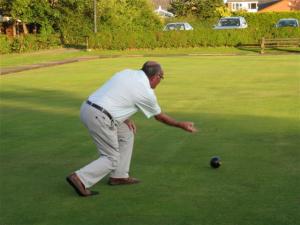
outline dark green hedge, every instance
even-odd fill
[[[23,52],[34,51],[44,49],[48,49],[57,46],[59,46],[61,42],[59,37],[57,36],[59,35],[31,35],[19,36],[15,38],[9,38],[4,35],[0,35],[0,52],[1,54],[12,53],[19,53]]]
[[[8,38],[4,35],[0,35],[0,53],[3,54],[9,53],[11,52],[11,48]]]
[[[259,43],[262,37],[271,38],[285,38],[300,37],[300,28],[275,28],[276,22],[281,18],[298,18],[300,22],[300,12],[284,12],[280,13],[241,13],[235,15],[244,16],[248,23],[248,28],[240,30],[213,30],[212,27],[218,21],[201,21],[191,18],[184,20],[184,18],[177,19],[180,21],[186,21],[191,23],[196,28],[192,31],[182,31],[164,32],[160,30],[152,31],[142,31],[138,32],[122,31],[103,31],[98,33],[97,35],[91,34],[89,38],[91,48],[110,49],[144,48],[166,48],[189,47],[196,47],[209,46],[213,47],[226,46],[237,46],[243,44],[252,44]]]
[[[162,29],[148,30],[136,30],[109,29],[101,30],[96,34],[92,33],[88,34],[89,40],[89,48],[104,49],[125,49],[154,48],[167,48],[190,47],[203,47],[236,46],[246,44],[252,44],[259,43],[262,37],[271,38],[289,38],[296,37],[300,38],[300,28],[275,28],[276,22],[281,18],[298,18],[300,22],[300,12],[288,12],[284,13],[247,13],[237,14],[245,17],[248,23],[248,28],[240,30],[213,30],[212,27],[216,21],[201,21],[193,19],[192,20],[186,19],[196,28],[192,31],[181,31],[163,32]],[[8,39],[0,35],[0,53],[21,52],[32,50],[44,49],[61,44],[61,41],[57,35],[47,36],[41,36],[30,35],[14,39]],[[85,46],[85,34],[80,35],[64,35],[64,44],[81,47]]]
[[[300,37],[300,29],[290,28],[284,28],[280,29],[272,28],[267,32],[257,29],[229,30],[214,30],[206,28],[203,28],[192,31],[180,32],[181,31],[169,32],[161,32],[163,31],[155,32],[133,33],[122,32],[111,34],[113,33],[106,33],[102,32],[95,35],[90,36],[89,48],[106,49],[119,49],[142,48],[167,48],[190,47],[204,47],[208,46],[212,47],[227,46],[236,46],[246,44],[253,44],[260,43],[261,37],[273,38],[286,37],[284,38]]]

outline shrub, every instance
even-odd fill
[[[124,30],[120,28],[112,30],[106,28],[96,35],[91,36],[91,48],[115,49],[138,48],[155,48],[159,47],[166,48],[193,47],[204,47],[237,46],[243,44],[252,44],[259,43],[262,37],[272,38],[281,37],[300,37],[300,29],[288,28],[277,29],[274,25],[281,18],[292,17],[300,19],[300,12],[274,13],[239,13],[235,13],[235,15],[244,16],[248,23],[248,28],[239,30],[213,30],[212,27],[218,21],[214,20],[209,20],[201,21],[195,17],[179,18],[164,21],[165,23],[177,21],[185,21],[190,23],[194,27],[194,31],[180,31],[162,32],[162,26],[158,29],[141,29],[129,28]]]
[[[46,49],[60,45],[60,40],[58,36],[59,35],[27,35],[23,36],[23,35],[15,37],[16,38],[8,38],[5,36],[1,35],[1,41],[0,50],[1,54],[12,53],[18,53]]]
[[[11,52],[10,41],[5,35],[0,35],[0,53],[2,54],[6,54]]]
[[[145,13],[137,7],[141,3],[137,0],[133,1],[123,1],[128,5],[135,4],[136,8],[131,10],[129,14],[122,18],[120,13],[126,11],[123,7],[119,6],[114,8],[112,3],[102,1],[100,11],[104,13],[101,16],[102,23],[99,28],[99,32],[95,34],[91,32],[92,26],[84,27],[88,19],[82,21],[83,26],[78,26],[79,22],[77,19],[63,21],[60,26],[62,38],[67,45],[85,47],[85,35],[89,35],[89,48],[108,49],[117,49],[158,48],[203,47],[236,46],[243,44],[252,44],[259,43],[262,37],[271,38],[281,38],[300,37],[300,28],[282,28],[278,29],[273,25],[281,18],[286,18],[291,17],[300,19],[300,12],[268,13],[235,13],[236,16],[244,16],[248,23],[248,28],[239,30],[213,30],[212,27],[217,21],[214,19],[202,21],[195,17],[179,18],[165,21],[165,23],[173,21],[184,21],[188,22],[194,27],[194,31],[176,31],[166,32],[162,31],[163,26],[154,15],[150,13],[149,8],[140,8],[146,11]],[[44,34],[21,36],[11,40],[1,36],[1,42],[0,49],[1,53],[20,52],[43,49],[49,48],[60,44],[60,39],[58,35],[45,35]],[[111,15],[119,13],[115,18]]]

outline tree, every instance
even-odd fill
[[[195,16],[201,19],[205,19],[212,18],[217,16],[217,12],[216,9],[220,7],[224,6],[224,4],[223,0],[173,0],[170,4],[170,11],[174,13],[177,16]]]
[[[53,25],[54,29],[61,35],[61,41],[65,44],[67,44],[71,41],[67,41],[69,40],[81,39],[88,34],[92,33],[93,29],[93,0],[60,0],[56,2],[54,1],[53,7],[57,14],[55,17],[55,21]]]
[[[139,30],[153,30],[161,26],[160,22],[157,16],[153,12],[153,10],[147,0],[111,0],[109,1],[98,1],[98,12],[100,24],[102,27],[102,29],[113,30],[122,30],[126,31],[126,30],[130,31]]]
[[[216,8],[216,13],[218,17],[228,17],[232,15],[232,14],[228,7],[224,6],[221,6]]]
[[[12,12],[14,9],[14,7],[18,7],[19,6],[15,4],[15,1],[11,0],[5,1],[7,0],[2,0],[0,1],[1,15],[2,15],[11,17],[10,23],[12,23],[13,35],[14,36],[18,35],[17,34],[17,25],[20,20],[18,16],[17,18]],[[23,20],[22,22],[21,20],[23,28],[25,35],[27,32],[27,28]]]
[[[290,0],[291,8],[293,10],[300,10],[300,0]]]
[[[1,0],[0,3],[1,8],[3,8],[3,14],[7,15],[12,17],[13,25],[13,31],[14,37],[16,34],[16,28],[18,23],[22,23],[24,34],[27,34],[28,32],[26,24],[31,23],[38,24],[42,27],[42,32],[48,34],[54,30],[52,29],[54,12],[51,6],[47,0]]]
[[[10,16],[11,6],[12,6],[11,2],[13,1],[10,0],[0,0],[0,15],[6,16]]]
[[[197,8],[197,0],[175,0],[171,1],[169,10],[177,16],[185,16],[194,15]]]

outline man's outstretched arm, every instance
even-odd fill
[[[157,114],[159,115],[154,116],[156,120],[165,124],[176,127],[181,128],[186,131],[191,132],[193,133],[198,131],[196,127],[194,127],[194,123],[193,122],[185,121],[178,121],[164,113]]]

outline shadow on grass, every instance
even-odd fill
[[[84,44],[76,44],[78,45],[72,44],[64,44],[63,47],[66,48],[77,49],[82,50],[84,50],[88,47]]]
[[[27,104],[32,105],[36,105],[41,107],[44,106],[50,107],[54,109],[58,109],[61,107],[67,107],[74,110],[78,110],[78,106],[74,103],[80,104],[84,99],[80,99],[75,97],[70,93],[54,90],[49,89],[49,90],[44,89],[32,88],[25,88],[19,89],[19,87],[13,87],[17,89],[17,93],[14,89],[3,91],[1,91],[0,97],[8,103],[15,103],[17,107],[21,107]]]
[[[96,224],[100,221],[104,224],[158,224],[162,221],[166,224],[174,224],[179,219],[185,217],[185,224],[191,224],[208,219],[216,210],[215,203],[225,210],[221,220],[230,225],[230,220],[232,208],[239,208],[242,197],[247,203],[247,207],[235,217],[235,224],[241,224],[249,212],[248,208],[262,208],[269,203],[275,205],[282,202],[281,198],[272,198],[280,191],[295,196],[300,184],[296,178],[300,169],[298,161],[299,153],[295,151],[299,144],[299,126],[296,120],[284,118],[261,117],[248,115],[228,115],[220,113],[211,114],[199,112],[192,114],[184,114],[178,113],[171,116],[194,121],[201,129],[198,134],[191,134],[159,124],[152,120],[147,120],[140,114],[135,117],[138,130],[132,167],[132,171],[146,182],[139,186],[119,188],[110,188],[102,182],[94,188],[100,188],[101,195],[95,198],[82,199],[77,197],[64,180],[67,174],[98,157],[94,146],[77,116],[82,100],[69,93],[55,90],[26,89],[18,92],[10,91],[2,92],[1,97],[4,107],[1,108],[1,181],[1,202],[5,202],[1,207],[2,216],[0,224],[75,224],[88,218],[90,224]],[[275,209],[259,212],[254,211],[254,223],[257,216],[262,216],[273,224],[283,224],[279,215],[295,210],[296,202],[290,201],[286,195],[288,204]],[[214,171],[208,169],[208,158],[216,154],[221,155],[225,162],[222,170]],[[54,111],[40,110],[45,106],[50,107]],[[65,113],[60,111],[62,106],[70,110]],[[115,211],[122,212],[116,217]],[[166,215],[172,217],[166,221]],[[159,203],[152,199],[160,199]],[[215,199],[222,199],[221,203]],[[248,193],[249,197],[243,196]]]
[[[270,49],[280,52],[296,53],[300,53],[300,48],[296,49],[295,47],[295,49],[287,48],[274,47]]]
[[[300,53],[300,48],[287,48],[274,47],[270,48],[266,48],[265,51],[264,49],[265,53],[291,53],[296,54]],[[252,52],[260,54],[261,52],[261,48],[253,46],[242,46],[243,45],[235,47],[240,50],[245,51]]]
[[[249,52],[260,53],[261,51],[261,49],[257,47],[254,47],[240,46],[235,47],[240,50]]]

